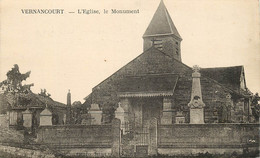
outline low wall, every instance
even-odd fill
[[[35,150],[25,149],[16,147],[12,147],[8,146],[0,145],[0,157],[18,157],[35,158],[39,158],[37,157],[46,158],[55,158],[55,156],[49,153]]]
[[[210,153],[216,154],[231,153],[235,151],[238,153],[242,153],[244,149],[253,150],[258,150],[259,142],[259,124],[192,124],[177,124],[173,125],[158,125],[158,153],[162,154],[173,155],[185,155],[203,153],[209,152]]]
[[[37,143],[47,145],[52,148],[65,155],[70,156],[77,156],[81,155],[90,156],[106,156],[110,155],[114,156],[118,156],[118,150],[120,134],[120,120],[113,120],[111,125],[77,125],[55,126],[44,126],[39,128],[37,132]]]

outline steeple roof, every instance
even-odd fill
[[[161,1],[150,23],[143,36],[143,37],[161,35],[174,35],[179,38],[182,39],[175,26],[171,18],[163,1],[164,0],[161,0]]]

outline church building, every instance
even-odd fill
[[[182,61],[182,57],[181,46],[182,38],[174,24],[162,0],[143,36],[143,53],[131,61],[92,89],[92,93],[85,98],[85,106],[98,106],[102,112],[102,124],[110,123],[112,119],[117,116],[117,112],[124,112],[123,117],[124,131],[129,132],[134,127],[145,127],[151,118],[155,118],[159,124],[202,124],[225,123],[246,123],[254,121],[251,115],[250,99],[252,94],[246,87],[244,67],[240,66],[209,68],[200,68],[197,66],[192,67],[185,65]]]

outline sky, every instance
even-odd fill
[[[31,71],[31,76],[23,83],[34,83],[33,92],[39,93],[44,87],[54,100],[64,103],[66,103],[66,96],[69,89],[72,95],[72,102],[77,101],[84,102],[84,97],[91,93],[92,88],[143,52],[143,41],[142,36],[159,4],[161,0],[54,0],[15,0],[11,1],[5,0],[0,0],[1,7],[0,16],[0,81],[5,80],[7,71],[11,69],[14,64],[18,64],[22,73]],[[244,65],[247,87],[253,92],[260,92],[260,29],[259,4],[258,0],[163,0],[177,29],[183,40],[181,44],[182,61],[189,66],[198,65],[203,68],[210,67],[224,67],[229,66]],[[60,15],[48,15],[22,14],[21,9],[64,9],[64,14]],[[110,10],[113,9],[139,9],[139,14],[103,14],[104,9]],[[78,9],[93,9],[100,10],[101,14],[77,14]],[[67,12],[75,12],[74,14]]]

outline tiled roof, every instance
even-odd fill
[[[128,72],[129,71],[131,75],[136,75],[157,74],[161,74],[170,73],[174,74],[191,73],[192,69],[183,63],[173,58],[172,58],[163,52],[159,50],[153,46],[154,47],[152,47],[145,51],[137,57],[121,68],[113,74],[104,80],[96,86],[93,88],[95,89],[97,88],[105,82],[108,82],[109,80],[113,80],[113,78],[123,77],[121,76],[129,75]]]
[[[133,76],[127,76],[120,81],[118,86],[119,86],[118,92],[164,92],[169,91],[173,92],[173,91],[178,79],[178,75],[174,74],[158,74],[154,75],[150,74],[151,75]]]
[[[210,78],[215,80],[221,84],[238,92],[240,89],[240,80],[241,74],[243,70],[243,66],[234,66],[232,67],[228,67],[210,68],[205,68],[201,69],[202,76],[203,75],[204,75]]]
[[[181,39],[181,37],[176,28],[168,12],[166,7],[163,2],[162,0],[160,3],[160,4],[157,9],[150,23],[143,36],[144,37],[148,36],[159,35],[172,34]]]
[[[0,94],[1,98],[2,99],[4,99],[4,101],[2,100],[1,103],[8,103],[11,107],[13,109],[30,108],[32,107],[45,108],[47,104],[47,106],[53,108],[66,108],[66,105],[62,103],[55,101],[51,98],[46,96],[42,96],[38,94],[30,93],[24,94],[26,93],[22,93],[21,92],[20,97],[25,99],[28,100],[28,104],[24,105],[16,105],[14,104],[15,100],[15,98],[13,94],[11,93],[3,93],[5,94]],[[3,106],[2,104],[1,106]]]

